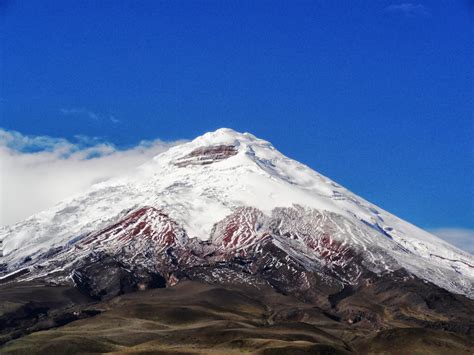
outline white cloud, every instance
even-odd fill
[[[60,111],[63,115],[68,116],[72,116],[85,117],[94,121],[109,121],[115,124],[120,123],[120,119],[119,121],[114,115],[108,114],[100,114],[98,113],[85,108],[61,108]]]
[[[474,230],[470,229],[456,228],[440,228],[436,229],[430,230],[431,233],[445,240],[449,243],[457,247],[474,255]]]
[[[395,13],[402,14],[408,17],[423,16],[427,16],[431,15],[427,7],[421,4],[409,3],[402,3],[398,4],[394,4],[390,5],[385,8],[385,11],[391,13]]]
[[[185,141],[167,142],[159,140],[141,142],[137,145],[127,150],[119,150],[113,144],[102,142],[98,139],[78,135],[73,143],[65,139],[45,136],[26,136],[14,131],[6,131],[0,128],[0,225],[5,225],[17,222],[37,212],[41,211],[74,194],[84,191],[93,184],[124,173],[171,147]]]

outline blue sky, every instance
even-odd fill
[[[142,141],[190,139],[221,126],[250,132],[273,143],[283,153],[308,165],[385,209],[424,228],[474,228],[473,96],[472,49],[473,44],[472,9],[467,1],[279,1],[26,1],[2,0],[0,4],[2,27],[1,102],[1,128],[31,137],[42,136],[60,138],[78,144],[103,142],[123,150],[135,147]]]

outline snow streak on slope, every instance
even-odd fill
[[[340,240],[373,254],[386,264],[386,270],[403,266],[418,276],[455,292],[474,296],[472,285],[474,281],[474,261],[471,255],[461,251],[432,235],[384,211],[302,164],[283,156],[268,142],[259,139],[248,133],[241,134],[229,129],[220,129],[197,138],[193,141],[173,148],[159,155],[126,176],[95,185],[87,194],[76,196],[22,222],[3,228],[0,232],[0,239],[4,241],[5,253],[3,260],[10,271],[21,264],[26,257],[32,258],[54,247],[70,243],[123,219],[130,211],[146,206],[157,208],[179,224],[189,237],[196,237],[203,240],[208,239],[215,224],[229,216],[240,207],[253,207],[270,217],[276,208],[302,206],[309,211],[321,211],[322,220],[314,226],[297,225],[293,228],[322,228],[330,222],[332,235],[338,235]],[[252,230],[264,215],[248,220],[237,220],[223,239],[222,246],[231,248],[239,243],[248,243],[252,237]],[[287,223],[299,223],[290,219]],[[290,228],[282,224],[281,229]]]

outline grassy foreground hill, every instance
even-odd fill
[[[270,287],[258,290],[253,288],[222,286],[186,281],[173,287],[140,291],[119,296],[106,301],[96,302],[79,293],[75,288],[59,287],[49,287],[38,284],[19,284],[3,285],[0,290],[2,298],[0,322],[1,327],[2,354],[84,354],[103,353],[126,354],[149,354],[162,353],[185,354],[195,353],[208,354],[256,353],[263,354],[347,354],[351,353],[376,354],[472,354],[474,343],[468,334],[438,329],[428,329],[395,319],[387,308],[386,326],[381,329],[373,329],[364,322],[352,324],[337,318],[314,305],[277,293]]]

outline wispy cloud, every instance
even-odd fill
[[[109,115],[109,118],[112,123],[118,123],[121,121],[119,120],[115,117],[116,116],[111,115]]]
[[[430,230],[431,233],[445,240],[449,243],[457,247],[474,255],[474,230],[470,229],[460,228],[440,228],[436,229]]]
[[[430,14],[429,9],[424,5],[417,3],[401,3],[399,4],[394,4],[390,5],[385,8],[385,12],[404,15],[408,17],[425,16],[429,16]]]
[[[100,114],[96,112],[89,110],[85,108],[61,108],[60,111],[63,115],[68,116],[74,116],[87,118],[94,121],[109,121],[115,124],[121,122],[114,115],[108,114]]]
[[[70,145],[68,141],[64,139],[60,138],[56,138],[45,136],[27,136],[15,131],[7,131],[0,128],[0,146],[9,148],[9,149],[21,152],[32,152],[38,150],[48,151],[57,150],[55,151],[62,150]]]
[[[112,144],[93,137],[81,136],[76,136],[74,140],[44,136],[29,136],[13,131],[0,129],[0,225],[5,225],[17,222],[35,213],[43,210],[68,197],[86,190],[95,183],[123,174],[169,148],[184,141],[167,142],[159,140],[142,141],[133,147],[123,150],[119,149]]]

